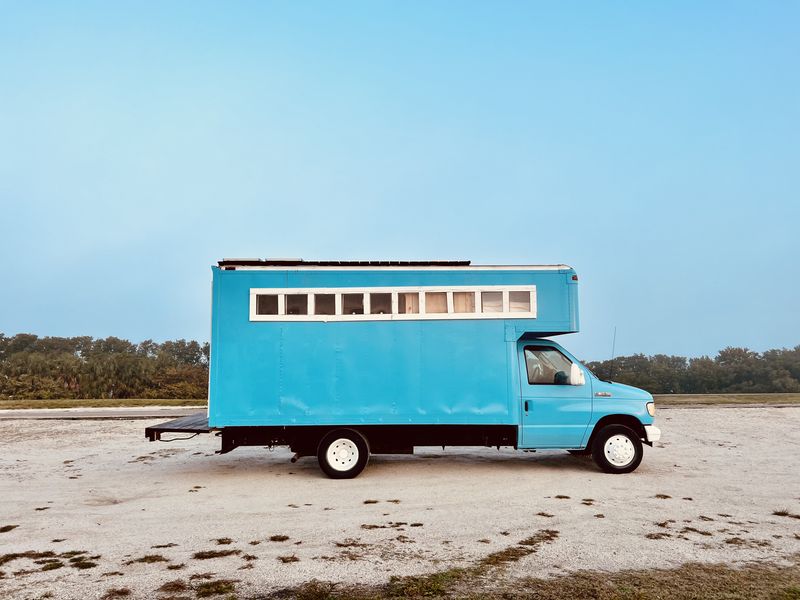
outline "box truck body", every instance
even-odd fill
[[[578,276],[566,265],[524,266],[474,266],[466,262],[438,261],[414,262],[316,262],[276,260],[226,259],[213,268],[211,353],[208,414],[201,428],[222,431],[222,452],[243,445],[290,445],[299,456],[316,454],[324,471],[332,477],[354,477],[363,467],[370,452],[411,452],[418,445],[502,445],[525,449],[562,448],[578,453],[595,451],[600,430],[606,432],[595,460],[616,459],[619,473],[639,464],[642,442],[651,444],[659,435],[653,424],[652,397],[645,391],[600,380],[550,337],[578,331]],[[149,428],[150,439],[181,428]],[[606,436],[611,425],[629,431]]]

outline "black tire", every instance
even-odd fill
[[[365,437],[357,431],[350,429],[339,429],[331,431],[325,435],[318,446],[317,455],[320,468],[331,479],[345,479],[354,478],[363,471],[369,461],[369,445]],[[357,454],[353,453],[353,448],[357,449]]]
[[[592,451],[593,459],[600,469],[607,473],[619,474],[632,472],[640,465],[643,455],[643,447],[639,435],[632,429],[624,425],[615,424],[606,426],[596,434],[593,444]],[[621,457],[614,446],[622,447],[622,456],[626,447],[628,447],[628,441],[632,445],[633,455],[630,461],[620,464],[619,460],[614,461],[614,456]],[[611,445],[607,447],[607,442],[616,436],[623,436],[612,441]]]

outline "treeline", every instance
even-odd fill
[[[66,338],[19,334],[9,338],[0,332],[0,399],[61,398],[186,398],[197,399],[207,397],[209,345],[183,339],[159,343],[149,340],[136,344],[114,337],[96,339],[86,336]]]
[[[97,339],[87,336],[67,338],[20,334],[8,337],[0,332],[0,399],[65,398],[176,398],[199,399],[207,397],[209,345],[183,339],[159,343],[149,340],[136,344],[116,337]],[[792,349],[777,349],[759,353],[743,348],[726,348],[713,357],[688,358],[664,355],[646,356],[642,354],[618,357],[612,361],[588,362],[587,366],[599,377],[640,387],[656,394],[800,392],[800,345]]]
[[[722,350],[714,357],[687,358],[679,356],[660,355],[648,356],[641,354],[617,357],[612,361],[590,362],[586,364],[598,377],[639,387],[658,394],[800,392],[800,345],[790,349],[776,349],[759,353],[743,348],[728,347]]]

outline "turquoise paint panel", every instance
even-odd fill
[[[213,427],[244,425],[389,424],[517,424],[519,420],[519,387],[513,384],[515,341],[527,332],[556,334],[577,331],[577,285],[572,279],[573,271],[494,270],[490,271],[464,270],[389,269],[381,270],[223,270],[213,268],[212,342],[208,423]],[[529,285],[537,286],[537,319],[499,319],[335,322],[251,322],[249,318],[250,288],[289,287],[355,287]]]

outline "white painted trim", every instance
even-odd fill
[[[310,321],[314,322],[347,321],[423,320],[511,319],[533,319],[537,318],[536,285],[485,285],[483,286],[422,286],[376,287],[296,288],[251,288],[249,295],[249,321],[260,322],[279,322]],[[335,294],[336,315],[285,315],[285,298],[286,294],[309,294],[309,312],[313,312],[315,294]],[[447,292],[448,313],[425,313],[425,292]],[[370,293],[392,293],[392,314],[369,314]],[[508,291],[528,291],[531,295],[531,312],[509,312]],[[454,313],[453,291],[475,292],[475,313]],[[364,294],[364,314],[348,315],[343,314],[342,294]],[[258,294],[278,295],[278,315],[256,315]],[[503,292],[503,312],[482,313],[482,292],[498,292]],[[418,293],[420,313],[398,314],[399,303],[398,293]]]
[[[500,265],[468,266],[239,266],[219,267],[223,270],[253,270],[292,271],[355,271],[353,272],[382,270],[397,271],[510,271],[548,271],[569,270],[573,269],[568,265],[560,264],[558,265]]]

